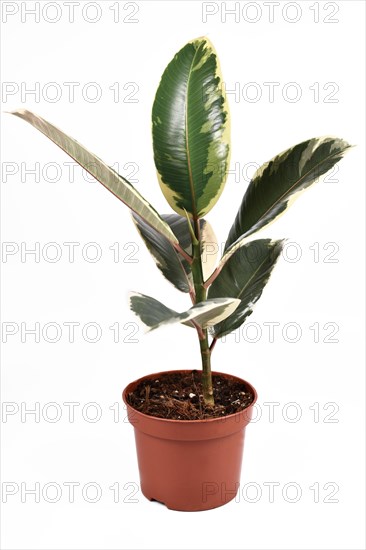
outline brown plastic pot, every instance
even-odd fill
[[[169,509],[183,511],[200,511],[216,508],[234,499],[239,488],[245,431],[246,426],[251,420],[253,407],[257,398],[256,390],[247,382],[234,376],[219,372],[213,373],[242,382],[253,393],[254,399],[251,405],[242,411],[225,417],[202,420],[175,420],[159,418],[139,412],[127,402],[127,395],[134,390],[141,381],[147,378],[157,378],[167,372],[160,372],[143,377],[131,383],[124,389],[122,397],[127,409],[129,421],[134,427],[141,488],[142,493],[150,500],[156,500],[166,505]],[[170,372],[191,373],[190,369]]]

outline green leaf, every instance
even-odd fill
[[[136,214],[133,214],[133,219],[139,233],[156,262],[157,266],[166,278],[179,290],[183,292],[188,292],[193,290],[193,283],[191,273],[191,267],[188,261],[179,254],[168,240],[150,226]],[[202,251],[203,269],[204,273],[211,274],[214,264],[218,247],[215,243],[215,236],[209,223],[205,220],[201,218],[200,223],[202,242]],[[168,224],[177,238],[181,248],[191,257],[192,251],[191,237],[189,231],[187,219],[176,214],[170,214],[168,215],[162,215],[162,219]]]
[[[335,165],[344,155],[351,146],[341,139],[330,137],[321,137],[305,141],[281,153],[258,169],[247,189],[225,245],[225,251],[235,250],[245,238],[254,233],[266,225],[276,220],[292,203],[301,193]]]
[[[226,180],[230,149],[229,142],[229,116],[218,59],[213,47],[207,38],[203,37],[190,42],[177,53],[164,72],[155,97],[152,113],[154,158],[161,188],[170,206],[179,214],[184,216],[185,211],[194,218],[202,217],[209,212],[219,198]]]
[[[173,243],[178,244],[177,239],[167,223],[165,223],[156,211],[140,194],[130,183],[111,168],[95,155],[90,152],[79,143],[39,116],[27,110],[18,110],[10,113],[26,121],[41,132],[58,146],[79,164],[97,180],[133,211],[143,218],[149,225]]]
[[[217,323],[233,313],[240,303],[240,300],[229,298],[217,298],[198,303],[188,310],[182,313],[179,313],[171,309],[152,297],[137,293],[130,294],[130,306],[132,311],[139,316],[142,322],[151,330],[155,329],[161,326],[174,323],[181,323],[193,326],[189,321],[193,321],[204,329]]]
[[[213,327],[213,334],[216,338],[224,336],[239,327],[252,312],[254,304],[260,297],[281,252],[283,245],[283,241],[272,241],[268,238],[249,242],[238,250],[230,257],[209,289],[208,298],[216,298],[224,296],[240,299],[240,304],[230,316]]]

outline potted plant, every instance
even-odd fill
[[[209,39],[202,37],[189,42],[176,54],[163,73],[152,108],[152,127],[154,158],[161,190],[174,213],[160,215],[128,181],[73,139],[34,113],[20,109],[12,113],[31,124],[54,142],[132,210],[134,224],[163,274],[178,290],[189,295],[192,306],[180,314],[150,296],[134,293],[130,297],[131,308],[150,330],[172,323],[181,323],[195,330],[199,341],[202,370],[194,368],[155,373],[134,381],[125,388],[123,396],[135,433],[142,491],[150,499],[158,500],[175,510],[204,510],[219,506],[234,498],[239,485],[245,427],[249,423],[257,392],[248,382],[226,373],[211,371],[211,356],[217,341],[240,326],[252,312],[255,302],[259,299],[282,250],[283,240],[253,239],[253,235],[282,214],[296,197],[338,162],[350,147],[343,139],[324,137],[306,140],[277,155],[256,172],[247,189],[226,241],[223,254],[216,265],[214,254],[206,255],[208,245],[218,248],[211,226],[205,218],[222,194],[228,171],[230,154],[229,113],[217,56]]]

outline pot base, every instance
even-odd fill
[[[142,488],[141,490],[142,494],[151,502],[156,502],[167,507],[170,510],[174,511],[189,512],[206,511],[220,507],[226,504],[232,500],[234,500],[238,492],[238,488],[231,498],[220,502],[219,504],[211,505],[204,508],[200,506],[196,509],[190,505],[186,508],[182,507],[182,504],[178,503],[171,502],[169,503],[163,502],[157,499],[146,494]]]

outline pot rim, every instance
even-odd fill
[[[129,383],[124,389],[122,393],[122,398],[127,408],[130,408],[133,412],[133,414],[140,415],[144,418],[155,420],[160,422],[185,424],[189,425],[201,423],[208,423],[217,422],[237,417],[247,412],[250,408],[254,406],[257,400],[258,396],[257,392],[251,383],[235,375],[218,371],[212,371],[212,375],[219,375],[241,381],[249,388],[253,395],[253,400],[249,406],[238,412],[220,417],[192,420],[187,420],[169,419],[146,414],[136,409],[129,404],[126,397],[127,391],[131,385],[137,384],[146,379],[173,372],[188,373],[199,369],[171,369],[173,370],[162,371],[145,375]]]

